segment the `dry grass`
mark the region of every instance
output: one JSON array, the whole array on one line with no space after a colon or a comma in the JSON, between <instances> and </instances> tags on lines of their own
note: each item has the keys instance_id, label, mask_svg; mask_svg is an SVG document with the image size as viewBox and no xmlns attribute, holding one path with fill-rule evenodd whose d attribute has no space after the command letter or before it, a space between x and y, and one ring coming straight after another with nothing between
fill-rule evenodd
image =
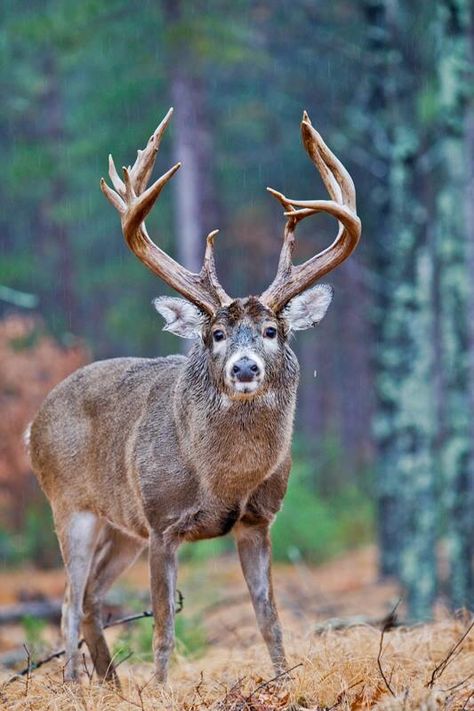
<instances>
[{"instance_id":1,"label":"dry grass","mask_svg":"<svg viewBox=\"0 0 474 711\"><path fill-rule=\"evenodd\" d=\"M69 711L73 709L90 709L96 711L140 709L215 709L259 711L297 707L320 709L451 709L474 709L474 679L474 636L466 639L460 653L451 659L430 690L429 685L434 670L446 657L465 629L465 621L448 620L412 629L397 629L385 633L381 663L387 683L382 676L377 662L381 631L364 625L341 631L328 631L317 637L313 635L292 640L290 646L290 664L302 663L287 679L258 688L265 680L255 671L266 667L265 652L261 645L253 645L244 656L241 650L211 651L197 661L178 660L173 667L170 686L163 690L153 687L151 666L130 666L121 673L123 689L120 693L85 678L81 690L63 685L59 666L19 682L2 691L2 701L10 711L31 710Z\"/></svg>"},{"instance_id":2,"label":"dry grass","mask_svg":"<svg viewBox=\"0 0 474 711\"><path fill-rule=\"evenodd\" d=\"M207 565L188 570L180 582L186 597L185 613L192 615L200 607L208 641L205 653L198 659L176 658L172 666L169 685L165 690L153 686L152 665L124 663L119 670L123 688L120 693L99 684L84 673L82 688L72 688L63 684L60 664L55 663L8 687L0 687L0 702L7 711L69 711L73 709L103 711L140 709L144 711L218 709L222 711L263 711L301 708L355 710L474 709L474 629L450 657L449 652L461 638L469 623L468 616L453 619L439 614L436 623L407 629L397 628L385 632L380 654L381 629L367 624L336 631L329 629L317 634L317 623L330 616L365 614L379 616L388 610L397 594L393 588L377 586L375 579L373 551L365 551L315 570L280 568L276 578L291 665L299 665L291 674L273 683L266 683L272 675L264 648L257 636L253 619L234 561ZM145 571L139 566L128 579L142 585ZM441 666L430 687L434 670L447 658L447 666ZM7 671L0 674L0 680L7 677Z\"/></svg>"}]
</instances>

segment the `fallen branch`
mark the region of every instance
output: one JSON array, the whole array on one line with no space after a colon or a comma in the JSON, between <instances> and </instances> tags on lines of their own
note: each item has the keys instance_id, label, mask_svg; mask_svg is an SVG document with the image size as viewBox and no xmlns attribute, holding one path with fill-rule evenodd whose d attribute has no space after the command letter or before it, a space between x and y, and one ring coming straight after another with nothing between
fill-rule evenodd
<instances>
[{"instance_id":1,"label":"fallen branch","mask_svg":"<svg viewBox=\"0 0 474 711\"><path fill-rule=\"evenodd\" d=\"M257 692L271 684L273 682L281 678L290 674L294 670L304 665L300 662L287 670L285 670L268 680L263 682L256 687L245 699L245 703L248 703L250 700Z\"/></svg>"},{"instance_id":2,"label":"fallen branch","mask_svg":"<svg viewBox=\"0 0 474 711\"><path fill-rule=\"evenodd\" d=\"M461 709L461 711L467 711L468 705L471 699L473 698L474 694L474 689L468 696L465 701Z\"/></svg>"},{"instance_id":3,"label":"fallen branch","mask_svg":"<svg viewBox=\"0 0 474 711\"><path fill-rule=\"evenodd\" d=\"M337 631L359 626L369 626L383 629L387 631L393 628L403 626L403 622L400 621L395 613L400 601L399 601L393 610L387 615L383 617L354 616L343 618L331 618L322 623L316 625L314 629L314 633L319 635L327 631Z\"/></svg>"},{"instance_id":4,"label":"fallen branch","mask_svg":"<svg viewBox=\"0 0 474 711\"><path fill-rule=\"evenodd\" d=\"M382 665L383 642L386 629L384 627L381 632L377 662L380 674L388 690L392 696L396 696L384 672Z\"/></svg>"},{"instance_id":5,"label":"fallen branch","mask_svg":"<svg viewBox=\"0 0 474 711\"><path fill-rule=\"evenodd\" d=\"M394 698L395 694L384 672L382 665L383 644L385 632L397 625L397 610L402 600L400 597L393 609L385 619L381 632L377 662L380 674L388 690Z\"/></svg>"},{"instance_id":6,"label":"fallen branch","mask_svg":"<svg viewBox=\"0 0 474 711\"><path fill-rule=\"evenodd\" d=\"M427 688L432 688L436 680L440 678L443 673L455 654L469 634L474 627L474 616L471 622L465 631L455 645L451 649L445 657L433 670L430 680L426 685Z\"/></svg>"},{"instance_id":7,"label":"fallen branch","mask_svg":"<svg viewBox=\"0 0 474 711\"><path fill-rule=\"evenodd\" d=\"M46 619L56 621L60 619L62 601L58 599L47 599L43 600L31 601L0 607L0 625L17 623L22 621L26 617L32 617Z\"/></svg>"},{"instance_id":8,"label":"fallen branch","mask_svg":"<svg viewBox=\"0 0 474 711\"><path fill-rule=\"evenodd\" d=\"M35 662L28 658L28 666L18 672L5 682L4 687L25 676L29 676L34 671L46 664L65 655L65 649L61 649ZM116 620L108 621L103 625L103 630L116 626L130 623L141 619L153 617L153 613L150 609L143 612L127 616ZM184 598L180 590L177 591L178 598L175 613L177 614L181 612L183 608ZM79 642L78 649L82 648L85 641L83 637Z\"/></svg>"},{"instance_id":9,"label":"fallen branch","mask_svg":"<svg viewBox=\"0 0 474 711\"><path fill-rule=\"evenodd\" d=\"M344 689L339 693L334 704L329 707L327 707L327 711L332 711L338 707L347 697L347 692L352 689L364 682L364 679L360 679Z\"/></svg>"}]
</instances>

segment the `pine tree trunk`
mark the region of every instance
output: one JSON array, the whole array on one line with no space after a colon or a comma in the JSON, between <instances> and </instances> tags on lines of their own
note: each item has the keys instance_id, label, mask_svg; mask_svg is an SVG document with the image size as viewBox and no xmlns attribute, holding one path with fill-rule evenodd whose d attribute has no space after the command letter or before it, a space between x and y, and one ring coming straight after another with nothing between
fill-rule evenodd
<instances>
[{"instance_id":1,"label":"pine tree trunk","mask_svg":"<svg viewBox=\"0 0 474 711\"><path fill-rule=\"evenodd\" d=\"M389 386L396 373L391 373L393 360L390 356L392 348L386 321L390 316L392 293L391 285L392 243L380 238L374 241L372 252L372 263L375 276L373 325L374 329L374 364L377 375L375 392L376 408L374 427L377 452L377 515L380 573L382 577L395 576L399 574L399 530L400 508L399 483L396 476L397 446L393 421L397 405L397 390ZM392 155L392 133L387 111L391 99L387 94L387 81L390 69L389 55L392 50L387 14L387 0L365 0L364 13L367 29L367 49L370 62L370 89L366 100L367 116L366 136L383 170L372 186L372 192L378 196L373 206L373 223L378 234L385 235L391 231L392 213L390 179Z\"/></svg>"},{"instance_id":2,"label":"pine tree trunk","mask_svg":"<svg viewBox=\"0 0 474 711\"><path fill-rule=\"evenodd\" d=\"M52 311L57 311L58 300L63 314L66 328L72 332L79 331L78 319L79 311L76 293L76 278L73 253L69 228L65 219L67 193L67 178L65 174L66 152L65 122L63 101L61 93L60 80L56 57L51 50L46 56L44 62L44 77L46 88L43 96L40 122L42 139L46 144L51 161L54 166L54 172L49 183L49 189L41 204L38 225L41 232L40 238L46 258L48 244L53 245L53 257L54 263L52 270L56 276L58 285L53 295Z\"/></svg>"},{"instance_id":3,"label":"pine tree trunk","mask_svg":"<svg viewBox=\"0 0 474 711\"><path fill-rule=\"evenodd\" d=\"M467 313L471 316L467 319L468 355L468 366L469 430L469 440L471 444L470 461L470 473L465 492L466 500L465 506L467 511L471 512L470 520L467 526L466 534L471 542L470 557L470 584L467 591L467 604L471 610L474 609L474 517L472 513L474 509L474 439L474 321L472 317L474 313L474 168L474 98L471 94L466 116L465 133L464 138L465 154L467 162L464 201L465 208L464 213L466 224L468 283L467 306ZM471 3L469 14L468 64L471 68L471 76L474 65L474 8Z\"/></svg>"},{"instance_id":4,"label":"pine tree trunk","mask_svg":"<svg viewBox=\"0 0 474 711\"><path fill-rule=\"evenodd\" d=\"M170 36L168 61L171 98L175 109L173 120L173 150L176 162L181 161L183 166L174 180L175 192L175 209L178 238L178 260L189 269L196 271L201 269L206 235L216 227L216 200L212 182L213 152L211 134L208 124L208 116L202 68L199 57L195 56L192 45L185 36L186 18L186 5L179 0L166 0L164 7Z\"/></svg>"},{"instance_id":5,"label":"pine tree trunk","mask_svg":"<svg viewBox=\"0 0 474 711\"><path fill-rule=\"evenodd\" d=\"M467 160L472 160L472 153L466 152L467 66L468 58L469 0L439 0L437 7L437 18L439 26L438 99L443 179L441 188L438 193L436 218L438 263L440 268L440 301L442 353L445 376L445 408L447 413L441 455L446 523L446 536L449 565L448 594L453 609L474 604L473 547L473 486L474 476L469 401L469 354L468 350L469 284L466 219L462 206L466 197Z\"/></svg>"},{"instance_id":6,"label":"pine tree trunk","mask_svg":"<svg viewBox=\"0 0 474 711\"><path fill-rule=\"evenodd\" d=\"M375 426L378 449L379 527L382 574L396 575L404 586L410 617L417 620L429 618L436 593L436 556L437 514L433 457L432 453L434 430L432 374L433 366L433 332L432 303L433 275L429 224L424 207L423 176L419 159L423 149L424 126L418 111L417 98L425 67L416 47L409 46L402 40L406 19L419 11L403 0L384 2L367 2L366 14L372 25L371 48L379 69L371 99L378 117L376 129L385 133L373 143L386 146L382 159L386 166L386 176L379 201L377 232L379 241L374 261L380 286L377 297L376 332L380 340L377 363L377 387L378 409Z\"/></svg>"},{"instance_id":7,"label":"pine tree trunk","mask_svg":"<svg viewBox=\"0 0 474 711\"><path fill-rule=\"evenodd\" d=\"M173 150L176 162L181 161L184 166L175 179L176 196L175 207L177 232L179 236L178 247L178 260L188 268L197 272L201 269L205 234L204 217L201 200L201 193L205 185L203 181L203 167L199 150L202 146L203 130L199 123L202 99L199 79L191 77L179 67L175 67L171 77L171 92L173 104L175 108L173 140Z\"/></svg>"}]
</instances>

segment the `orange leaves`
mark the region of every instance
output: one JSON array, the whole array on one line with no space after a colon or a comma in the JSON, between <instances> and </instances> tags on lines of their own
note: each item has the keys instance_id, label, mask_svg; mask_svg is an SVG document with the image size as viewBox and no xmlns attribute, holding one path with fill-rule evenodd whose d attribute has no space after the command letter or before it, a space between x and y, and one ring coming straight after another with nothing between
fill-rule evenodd
<instances>
[{"instance_id":1,"label":"orange leaves","mask_svg":"<svg viewBox=\"0 0 474 711\"><path fill-rule=\"evenodd\" d=\"M23 439L24 432L47 393L61 380L88 360L88 353L85 347L79 343L64 347L46 334L40 320L33 317L13 314L0 321L0 410L2 414L0 421L0 507L6 510L10 525L17 529L22 525L24 512L30 502L37 494Z\"/></svg>"}]
</instances>

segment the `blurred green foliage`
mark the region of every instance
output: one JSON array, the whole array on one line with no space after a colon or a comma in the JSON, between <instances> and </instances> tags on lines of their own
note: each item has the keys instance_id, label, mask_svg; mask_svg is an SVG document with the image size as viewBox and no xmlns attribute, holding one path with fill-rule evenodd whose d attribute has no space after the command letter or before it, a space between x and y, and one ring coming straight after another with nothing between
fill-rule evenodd
<instances>
[{"instance_id":1,"label":"blurred green foliage","mask_svg":"<svg viewBox=\"0 0 474 711\"><path fill-rule=\"evenodd\" d=\"M153 618L144 618L138 620L121 632L114 644L113 651L114 660L116 664L128 658L132 653L135 661L144 661L149 662L153 660L152 644L153 632ZM176 653L180 655L192 658L199 657L206 650L206 636L200 615L188 616L178 614L175 619Z\"/></svg>"},{"instance_id":2,"label":"blurred green foliage","mask_svg":"<svg viewBox=\"0 0 474 711\"><path fill-rule=\"evenodd\" d=\"M446 532L450 559L449 597L454 608L474 604L473 531L474 486L472 353L474 349L472 276L473 256L472 180L474 148L473 91L473 5L467 0L415 3L404 0L339 0L317 3L312 0L159 1L135 6L125 1L4 0L0 34L0 55L2 180L0 184L0 285L39 297L39 310L49 329L63 342L71 332L88 342L95 357L165 354L180 348L175 339L161 332L161 323L149 305L152 297L166 289L126 251L116 217L97 188L111 149L119 166L130 161L175 97L176 68L187 81L193 117L178 131L179 108L160 150L158 170L170 166L176 137L185 134L196 155L207 144L199 171L199 187L206 195L200 211L224 231L217 258L224 285L232 294L257 293L274 276L282 225L281 212L263 191L268 183L297 198L323 197L322 186L299 144L297 125L304 108L355 179L364 236L355 256L330 276L337 292L329 317L315 333L300 334L295 347L302 364L297 426L305 442L296 445L296 461L284 507L273 530L275 557L320 560L373 535L373 511L368 499L378 496L378 528L383 574L396 575L410 592L414 617L425 615L438 592L438 532ZM0 552L4 560L41 559L51 527L32 511L22 538L0 533ZM165 189L148 227L162 248L176 257L181 243L177 217L184 205L173 205L173 186ZM320 217L299 229L297 261L328 244L330 220ZM228 538L185 547L182 558L195 560L228 549ZM377 492L369 473L376 468ZM0 300L0 313L12 307ZM323 377L314 385L315 367Z\"/></svg>"},{"instance_id":3,"label":"blurred green foliage","mask_svg":"<svg viewBox=\"0 0 474 711\"><path fill-rule=\"evenodd\" d=\"M0 562L4 565L16 566L28 561L36 564L40 567L47 568L56 566L62 563L58 544L54 529L54 524L50 507L46 501L40 499L36 504L28 507L25 512L24 521L24 526L21 532L13 532L7 528L3 528L0 521Z\"/></svg>"},{"instance_id":4,"label":"blurred green foliage","mask_svg":"<svg viewBox=\"0 0 474 711\"><path fill-rule=\"evenodd\" d=\"M47 625L46 621L30 615L23 617L21 622L23 630L26 646L29 652L33 656L41 652L41 649L44 648L45 642L43 634Z\"/></svg>"},{"instance_id":5,"label":"blurred green foliage","mask_svg":"<svg viewBox=\"0 0 474 711\"><path fill-rule=\"evenodd\" d=\"M298 462L294 467L283 506L272 528L272 540L274 557L278 560L294 560L296 556L312 562L321 562L356 545L361 545L373 539L374 530L374 507L369 496L354 486L349 486L336 494L324 497L318 495L311 486L311 468L308 463Z\"/></svg>"},{"instance_id":6,"label":"blurred green foliage","mask_svg":"<svg viewBox=\"0 0 474 711\"><path fill-rule=\"evenodd\" d=\"M47 329L64 343L72 333L90 345L92 356L161 355L181 349L181 342L161 330L162 324L150 304L152 298L167 289L126 250L116 213L108 206L99 189L99 178L107 172L107 154L112 151L118 167L131 161L172 101L174 72L177 62L198 87L204 120L200 121L197 109L185 131L210 143L199 187L211 195L203 211L222 229L217 258L222 281L232 294L256 293L274 276L284 223L280 208L264 190L268 184L300 197L324 196L324 189L300 144L299 123L304 108L308 110L331 146L344 152L344 160L353 173L362 172L352 141L360 128L360 119L352 112L354 62L363 67L363 34L353 33L364 22L359 9L344 2L316 4L303 0L290 8L285 0L179 3L178 19L170 23L165 1L141 4L139 12L124 0L73 2L5 0L0 38L0 84L5 100L0 113L0 143L5 171L0 186L0 201L5 208L0 215L0 284L39 296L38 311ZM306 347L309 370L322 364L321 382L302 383L298 425L305 422L305 438L323 442L303 455L314 461L311 474L302 484L297 466L282 516L291 516L292 501L308 503L323 494L313 525L323 527L323 508L332 506L331 496L339 497L368 459L343 467L344 449L359 449L370 407L363 379L354 381L365 417L350 413L343 400L326 394L344 387L346 344L336 340L337 318L347 300L342 277L340 295L335 301L333 326L322 325L318 333L303 334L294 348ZM42 519L39 511L30 513L22 536L0 537L2 558L13 563L29 557L41 563L47 546L56 554L51 517ZM173 183L165 189L149 222L150 234L174 257L180 251ZM301 227L298 259L323 246L336 227L323 217ZM157 171L165 170L172 162L179 107L159 151ZM218 539L187 548L182 556L197 559L225 549L229 542ZM312 524L308 505L300 528L310 528L298 541L307 552ZM353 421L347 438L339 435L343 418ZM287 559L287 551L278 542L275 555ZM0 301L0 317L11 305ZM338 347L337 357L332 357L333 343ZM313 557L323 558L322 546ZM314 540L328 535L315 532ZM314 412L322 411L316 425Z\"/></svg>"}]
</instances>

